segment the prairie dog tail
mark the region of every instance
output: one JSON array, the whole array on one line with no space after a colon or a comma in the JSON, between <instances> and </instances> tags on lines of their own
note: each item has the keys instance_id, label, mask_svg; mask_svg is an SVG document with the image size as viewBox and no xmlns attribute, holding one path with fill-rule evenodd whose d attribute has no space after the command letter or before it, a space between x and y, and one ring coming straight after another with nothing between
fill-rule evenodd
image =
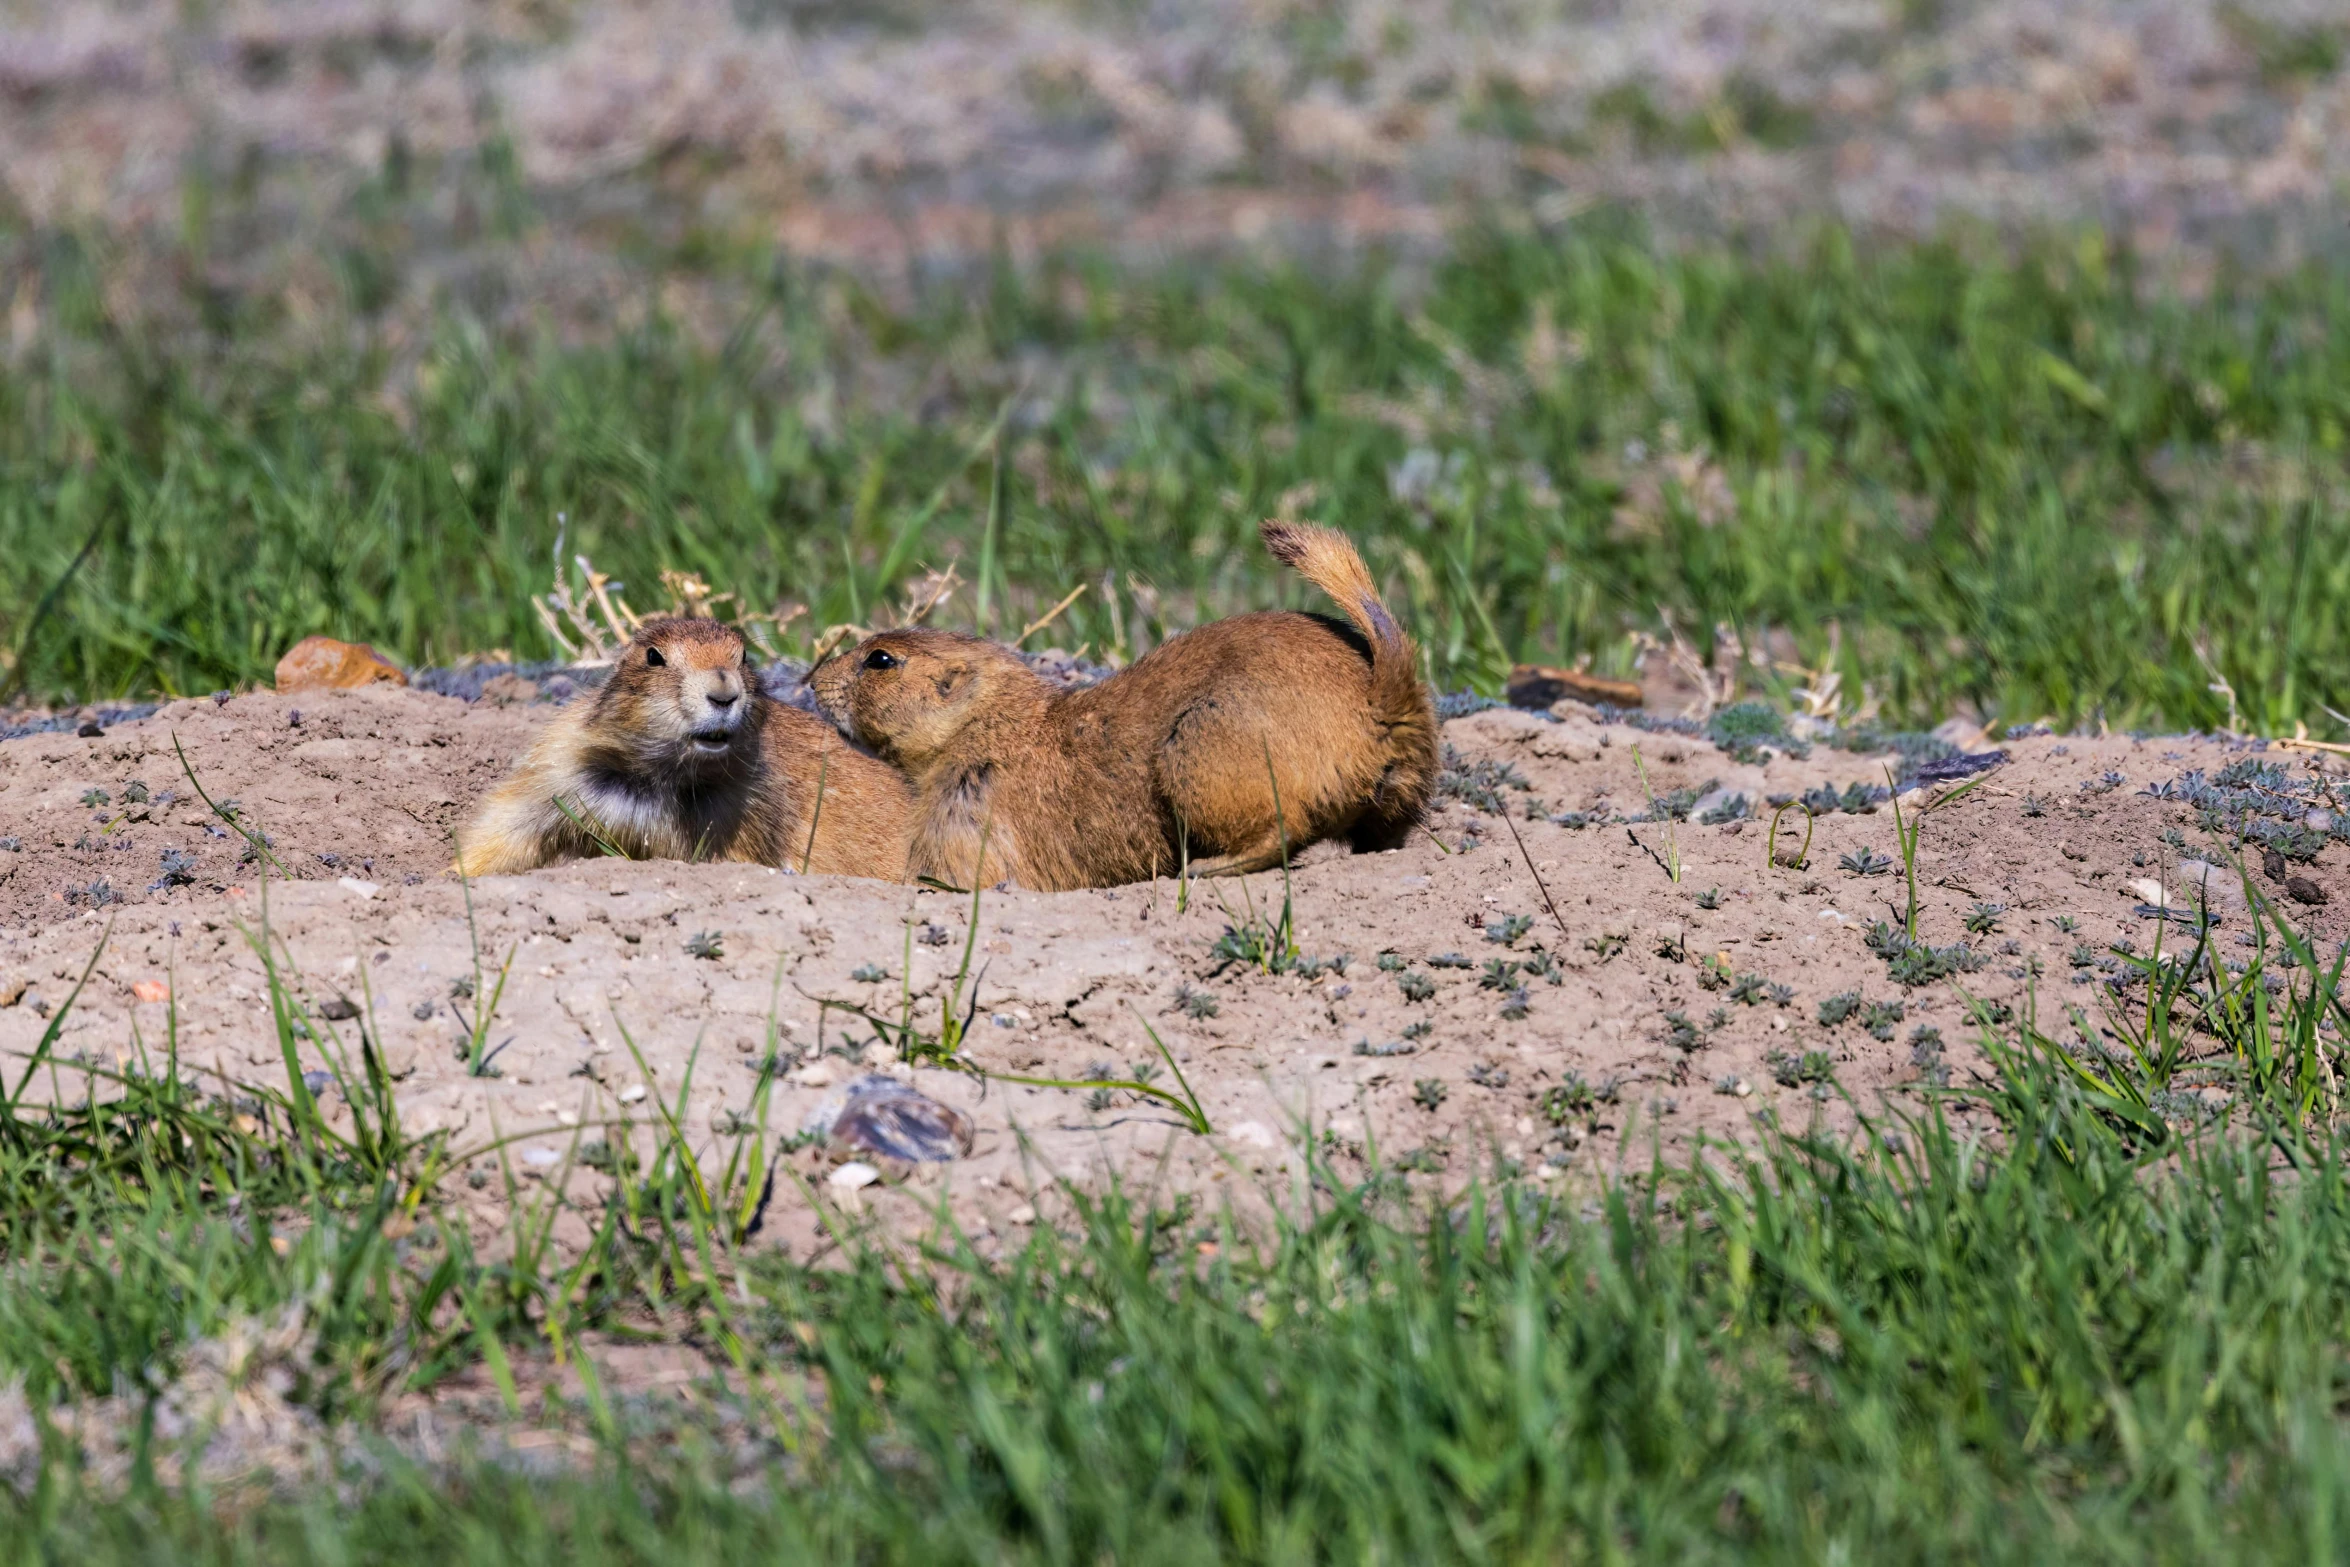
<instances>
[{"instance_id":1,"label":"prairie dog tail","mask_svg":"<svg viewBox=\"0 0 2350 1567\"><path fill-rule=\"evenodd\" d=\"M1268 519L1261 524L1260 534L1270 554L1328 595L1365 636L1372 646L1372 703L1381 723L1408 745L1416 742L1432 751L1435 727L1432 705L1417 674L1415 645L1385 606L1356 548L1341 532L1320 525Z\"/></svg>"}]
</instances>

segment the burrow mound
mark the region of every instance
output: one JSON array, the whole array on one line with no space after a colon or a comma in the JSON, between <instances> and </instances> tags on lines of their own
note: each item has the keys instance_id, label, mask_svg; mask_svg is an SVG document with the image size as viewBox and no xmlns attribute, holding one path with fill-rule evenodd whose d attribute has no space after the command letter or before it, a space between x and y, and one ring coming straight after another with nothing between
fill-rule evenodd
<instances>
[{"instance_id":1,"label":"burrow mound","mask_svg":"<svg viewBox=\"0 0 2350 1567\"><path fill-rule=\"evenodd\" d=\"M769 1236L813 1248L821 1203L928 1216L940 1193L985 1242L1032 1220L1060 1181L1122 1180L1163 1193L1278 1192L1323 1160L1342 1179L1382 1164L1442 1185L1509 1168L1571 1180L1751 1130L1754 1117L1850 1124L1840 1089L1865 1107L1980 1070L1974 1017L2036 1012L2049 1033L2090 1037L2133 978L2126 954L2186 942L2199 903L2225 959L2251 931L2243 881L2224 851L2248 830L2283 856L2273 877L2251 844L2252 885L2328 950L2343 938L2350 858L2332 812L2340 765L2211 737L2020 737L1971 791L1928 817L1918 858L1919 941L1896 937L1908 897L1884 777L1918 758L1880 755L1491 708L1447 721L1447 795L1418 840L1384 855L1312 849L1287 879L1301 961L1268 973L1225 936L1279 915L1283 877L1053 894L998 890L970 896L754 867L593 860L473 884L471 904L447 870L449 829L520 754L544 710L386 689L174 703L95 738L46 733L0 745L0 986L0 1059L22 1060L109 929L95 972L54 1047L59 1063L154 1069L174 1011L181 1068L223 1085L283 1079L256 943L265 933L318 1016L308 1066L365 1032L390 1067L409 1130L445 1129L461 1147L529 1132L509 1155L526 1178L594 1184L593 1146L685 1086L685 1126L705 1145L739 1134L769 1081L768 1134L789 1138L859 1073L887 1070L973 1118L971 1153L850 1190L821 1146L796 1153L805 1181L778 1190ZM901 1062L869 1017L933 1033L950 997L974 1019L967 1057L997 1074L1174 1081L1161 1041L1215 1129L1198 1137L1163 1106L1119 1089L1029 1087ZM498 1076L474 1077L460 1057L478 962L493 973L512 953L511 975L488 1032ZM196 793L187 773L265 833L297 881L272 879ZM1765 863L1772 799L1812 802L1804 863ZM1782 858L1803 843L1800 804L1780 818Z\"/></svg>"}]
</instances>

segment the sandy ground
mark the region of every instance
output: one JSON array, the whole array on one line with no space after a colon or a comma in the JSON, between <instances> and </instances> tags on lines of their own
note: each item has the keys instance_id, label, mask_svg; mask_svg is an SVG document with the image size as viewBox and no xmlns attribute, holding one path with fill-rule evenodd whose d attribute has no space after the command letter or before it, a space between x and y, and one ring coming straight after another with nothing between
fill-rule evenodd
<instances>
[{"instance_id":1,"label":"sandy ground","mask_svg":"<svg viewBox=\"0 0 2350 1567\"><path fill-rule=\"evenodd\" d=\"M1499 792L1525 840L1522 858L1500 817L1453 799L1414 846L1368 857L1325 846L1303 855L1293 878L1299 946L1330 965L1312 977L1221 964L1212 948L1228 926L1280 906L1279 876L1193 886L1186 909L1173 882L1067 894L988 890L978 902L970 1060L991 1071L1075 1079L1152 1064L1154 1029L1200 1096L1213 1136L1123 1092L1022 1087L898 1061L852 1007L895 1020L909 991L918 1027L933 1034L974 918L969 896L754 867L598 860L474 884L481 963L513 965L489 1031L500 1076L473 1078L459 1058L475 958L463 887L446 874L445 829L517 754L546 711L380 691L181 703L95 738L45 734L0 744L0 818L19 847L0 854L0 1060L21 1060L105 936L94 976L57 1042L57 1058L114 1065L163 1048L174 1006L183 1068L248 1082L283 1082L256 942L264 933L313 1008L359 1014L319 1030L380 1043L410 1131L446 1130L461 1149L527 1132L508 1152L524 1181L559 1179L579 1146L681 1094L695 1142L722 1148L766 1071L779 1073L767 1124L785 1136L864 1070L892 1071L975 1122L970 1155L848 1189L821 1145L794 1154L805 1182L779 1187L766 1236L803 1252L815 1246L817 1205L924 1218L940 1199L992 1244L1012 1238L1063 1181L1094 1188L1113 1178L1171 1193L1302 1193L1308 1143L1346 1180L1376 1158L1447 1186L1508 1164L1565 1181L1749 1131L1756 1117L1846 1116L1798 1066L1809 1053L1864 1105L1900 1099L1925 1076L1979 1070L1962 995L2038 1015L2059 1036L2100 1018L2117 938L2152 947L2145 880L2179 899L2206 878L2223 948L2248 926L2234 871L2203 878L2192 850L2215 855L2192 807L2142 791L2246 756L2247 743L2206 738L2023 737L1977 789L1928 818L1918 865L1923 940L1973 943L1984 965L1953 980L1902 987L1863 939L1871 922L1900 914L1901 876L1842 869L1844 856L1898 854L1890 809L1822 815L1804 868L1765 867L1763 822L1558 826L1551 816L1646 810L1631 753L1639 745L1656 791L1707 787L1762 798L1883 778L1881 759L1828 748L1745 765L1700 738L1494 708L1446 724L1461 761L1515 768ZM2331 896L2323 907L2290 902L2254 863L2258 883L2328 944L2344 937L2350 852L2336 839L2292 871ZM266 831L297 881L265 880L195 796L174 752L175 735L205 788ZM1848 991L1902 1012L1822 1023L1821 1003ZM1980 902L2006 905L1994 932L1968 934L1961 921ZM149 887L176 850L185 883ZM2277 752L2303 788L2332 785ZM126 900L91 907L95 880ZM1494 960L1527 966L1488 986Z\"/></svg>"}]
</instances>

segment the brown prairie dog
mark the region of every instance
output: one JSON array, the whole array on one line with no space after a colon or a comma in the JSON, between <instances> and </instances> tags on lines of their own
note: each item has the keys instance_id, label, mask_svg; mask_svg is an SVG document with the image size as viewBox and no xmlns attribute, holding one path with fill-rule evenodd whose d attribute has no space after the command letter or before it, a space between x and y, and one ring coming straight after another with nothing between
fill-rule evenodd
<instances>
[{"instance_id":1,"label":"brown prairie dog","mask_svg":"<svg viewBox=\"0 0 2350 1567\"><path fill-rule=\"evenodd\" d=\"M844 731L908 773L917 797L908 871L965 887L1007 879L1045 891L1112 884L1191 870L1205 875L1264 869L1316 840L1345 837L1358 851L1395 847L1421 819L1438 769L1436 719L1410 640L1386 609L1351 543L1327 527L1266 521L1261 532L1271 553L1334 598L1348 620L1291 612L1242 614L1177 636L1095 687L1056 692L1008 648L970 636L928 629L880 633L825 661L811 674L811 689Z\"/></svg>"},{"instance_id":2,"label":"brown prairie dog","mask_svg":"<svg viewBox=\"0 0 2350 1567\"><path fill-rule=\"evenodd\" d=\"M516 771L489 793L460 835L458 869L467 876L517 873L565 857L601 853L583 823L630 857L736 861L895 880L904 879L912 797L897 771L848 744L820 719L767 697L758 684L739 633L712 620L664 618L642 622L603 688L565 708L541 733Z\"/></svg>"}]
</instances>

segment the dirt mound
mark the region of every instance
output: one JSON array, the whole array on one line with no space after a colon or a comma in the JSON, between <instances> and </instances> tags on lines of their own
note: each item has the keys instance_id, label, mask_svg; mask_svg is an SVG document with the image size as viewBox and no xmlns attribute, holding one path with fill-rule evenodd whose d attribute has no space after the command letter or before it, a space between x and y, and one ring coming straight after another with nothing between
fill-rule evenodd
<instances>
[{"instance_id":1,"label":"dirt mound","mask_svg":"<svg viewBox=\"0 0 2350 1567\"><path fill-rule=\"evenodd\" d=\"M263 884L242 840L218 827L180 769L174 735L215 800L233 799L301 880L269 883L265 927L327 1034L379 1043L410 1129L448 1128L462 1147L528 1131L511 1155L524 1177L553 1178L614 1119L680 1099L696 1142L721 1142L754 1113L762 1076L778 1074L766 1125L787 1137L861 1071L892 1070L975 1121L970 1156L853 1190L812 1146L797 1155L808 1184L779 1194L769 1233L808 1248L819 1203L920 1216L943 1188L964 1220L1000 1237L1050 1202L1050 1178L1276 1192L1308 1178L1301 1137L1349 1176L1374 1157L1452 1183L1505 1162L1573 1177L1706 1136L1737 1137L1757 1115L1842 1117L1829 1078L1863 1101L1978 1067L1964 993L1995 1014L2034 1005L2052 1033L2096 1028L2102 996L2129 979L2116 942L2144 949L2204 891L2224 954L2248 927L2242 889L2221 848L2240 829L2268 838L2319 905L2294 902L2252 855L2258 884L2327 945L2344 938L2350 864L2320 764L2213 738L2023 737L1971 792L1928 817L1918 857L1918 943L1899 938L1906 897L1892 812L1866 786L1920 758L1691 735L1497 709L1452 719L1444 808L1410 848L1366 857L1323 846L1291 878L1300 962L1273 973L1238 956L1282 904L1282 877L1045 895L1012 889L969 896L751 867L588 860L471 888L485 990L513 959L488 1035L499 1076L475 1078L460 1059L477 962L463 888L447 876L447 829L519 753L542 712L381 688L340 695L183 702L95 739L43 734L0 746L0 815L23 846L0 857L0 1058L22 1059L111 922L112 936L57 1046L58 1060L116 1064L161 1048L173 994L182 1067L254 1082L283 1077L259 956ZM1163 1039L1215 1127L1204 1139L1160 1106L1119 1090L1032 1088L902 1064L857 1010L934 1033L970 946L971 1059L994 1072L1072 1079L1165 1071L1149 1035ZM1820 807L1804 865L1765 865L1768 800L1794 796ZM1778 841L1790 858L1804 836L1790 807Z\"/></svg>"},{"instance_id":2,"label":"dirt mound","mask_svg":"<svg viewBox=\"0 0 2350 1567\"><path fill-rule=\"evenodd\" d=\"M12 925L43 924L77 911L131 903L176 911L217 903L230 887L254 885L257 859L246 841L220 822L194 786L261 828L287 873L332 882L346 875L391 886L438 877L452 860L451 834L466 807L519 757L538 719L525 709L380 687L356 692L259 693L172 703L146 718L85 738L71 731L37 734L0 744L0 821L19 848L0 854L0 920Z\"/></svg>"}]
</instances>

